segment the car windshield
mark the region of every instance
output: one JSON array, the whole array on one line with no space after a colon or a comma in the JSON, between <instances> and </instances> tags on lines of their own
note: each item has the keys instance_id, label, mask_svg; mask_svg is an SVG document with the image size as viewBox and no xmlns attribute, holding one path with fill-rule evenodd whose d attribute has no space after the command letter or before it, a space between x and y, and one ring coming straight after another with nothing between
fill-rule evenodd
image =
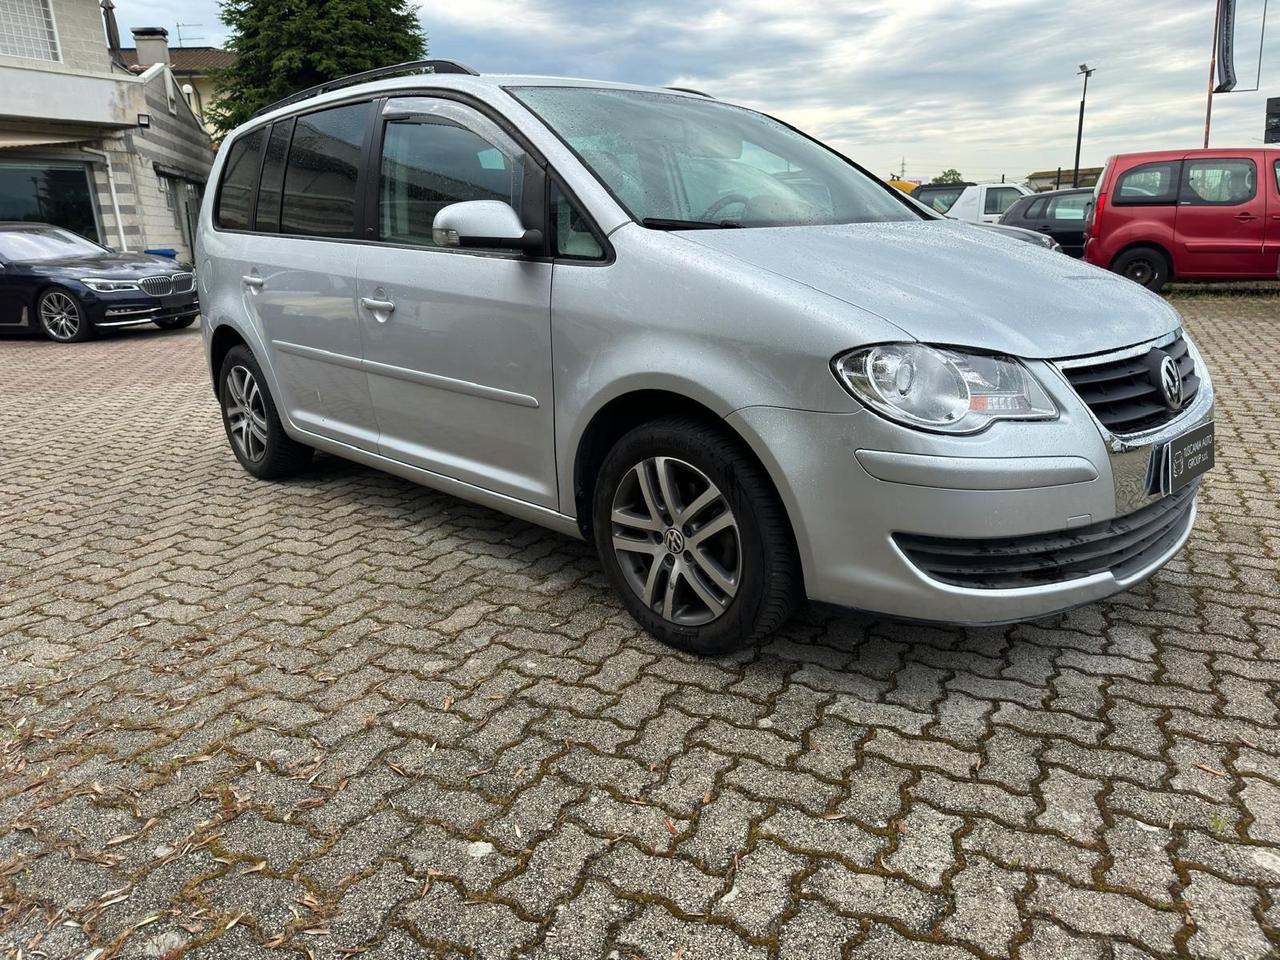
<instances>
[{"instance_id":1,"label":"car windshield","mask_svg":"<svg viewBox=\"0 0 1280 960\"><path fill-rule=\"evenodd\" d=\"M603 88L535 86L509 89L567 143L637 221L658 229L787 226L920 220L922 216L882 184L818 142L760 113L710 100L676 94Z\"/></svg>"},{"instance_id":2,"label":"car windshield","mask_svg":"<svg viewBox=\"0 0 1280 960\"><path fill-rule=\"evenodd\" d=\"M66 257L82 256L102 253L106 249L68 230L55 227L33 226L0 229L0 261L15 262L43 261Z\"/></svg>"}]
</instances>

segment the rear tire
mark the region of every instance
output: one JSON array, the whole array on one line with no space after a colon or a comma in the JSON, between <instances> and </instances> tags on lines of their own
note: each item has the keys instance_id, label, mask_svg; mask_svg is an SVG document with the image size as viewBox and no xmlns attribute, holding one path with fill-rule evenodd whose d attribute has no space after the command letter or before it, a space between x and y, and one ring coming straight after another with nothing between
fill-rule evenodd
<instances>
[{"instance_id":1,"label":"rear tire","mask_svg":"<svg viewBox=\"0 0 1280 960\"><path fill-rule=\"evenodd\" d=\"M1168 259L1160 250L1150 247L1137 247L1126 251L1116 258L1111 267L1112 271L1118 273L1158 294L1170 279L1171 269Z\"/></svg>"},{"instance_id":2,"label":"rear tire","mask_svg":"<svg viewBox=\"0 0 1280 960\"><path fill-rule=\"evenodd\" d=\"M95 330L78 298L66 288L52 287L42 292L37 300L35 309L37 322L47 338L56 342L66 343L83 342L93 338Z\"/></svg>"},{"instance_id":3,"label":"rear tire","mask_svg":"<svg viewBox=\"0 0 1280 960\"><path fill-rule=\"evenodd\" d=\"M307 467L314 453L313 448L293 440L285 431L261 369L250 350L245 345L237 345L228 352L223 362L219 380L219 397L225 430L234 454L247 472L261 479L278 479L295 475Z\"/></svg>"},{"instance_id":4,"label":"rear tire","mask_svg":"<svg viewBox=\"0 0 1280 960\"><path fill-rule=\"evenodd\" d=\"M780 628L804 598L799 562L784 508L762 468L736 438L717 427L694 419L674 418L645 423L624 435L607 455L599 471L593 499L594 539L607 576L631 616L649 633L670 646L701 655L722 654L745 647Z\"/></svg>"},{"instance_id":5,"label":"rear tire","mask_svg":"<svg viewBox=\"0 0 1280 960\"><path fill-rule=\"evenodd\" d=\"M191 326L195 321L196 317L194 315L189 317L175 318L159 320L155 321L156 326L164 330L172 330L184 328Z\"/></svg>"}]
</instances>

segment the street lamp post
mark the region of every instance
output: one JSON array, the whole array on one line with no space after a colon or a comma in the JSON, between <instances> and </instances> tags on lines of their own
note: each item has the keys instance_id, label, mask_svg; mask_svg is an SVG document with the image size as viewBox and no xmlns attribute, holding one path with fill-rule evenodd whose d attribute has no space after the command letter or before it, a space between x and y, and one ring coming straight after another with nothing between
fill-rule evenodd
<instances>
[{"instance_id":1,"label":"street lamp post","mask_svg":"<svg viewBox=\"0 0 1280 960\"><path fill-rule=\"evenodd\" d=\"M1089 68L1087 64L1081 64L1078 73L1084 77L1084 82L1082 96L1080 103L1075 159L1072 183L1073 187L1079 187L1079 174L1085 104L1087 96L1087 89L1089 78L1096 68Z\"/></svg>"}]
</instances>

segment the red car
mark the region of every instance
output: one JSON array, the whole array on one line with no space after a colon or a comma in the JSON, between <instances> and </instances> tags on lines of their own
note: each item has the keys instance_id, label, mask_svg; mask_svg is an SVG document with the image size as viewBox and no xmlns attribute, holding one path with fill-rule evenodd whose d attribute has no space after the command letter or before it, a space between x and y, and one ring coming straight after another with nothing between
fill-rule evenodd
<instances>
[{"instance_id":1,"label":"red car","mask_svg":"<svg viewBox=\"0 0 1280 960\"><path fill-rule=\"evenodd\" d=\"M1255 280L1280 278L1280 150L1251 148L1149 152L1112 156L1098 182L1086 221L1085 261L1122 274L1156 292L1171 280Z\"/></svg>"}]
</instances>

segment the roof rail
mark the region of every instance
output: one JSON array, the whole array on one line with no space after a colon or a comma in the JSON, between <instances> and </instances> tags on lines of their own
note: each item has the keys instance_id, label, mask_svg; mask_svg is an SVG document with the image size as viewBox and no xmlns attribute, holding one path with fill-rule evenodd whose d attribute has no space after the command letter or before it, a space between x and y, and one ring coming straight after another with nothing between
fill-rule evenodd
<instances>
[{"instance_id":1,"label":"roof rail","mask_svg":"<svg viewBox=\"0 0 1280 960\"><path fill-rule=\"evenodd\" d=\"M305 100L330 91L377 79L411 73L459 74L477 76L478 72L454 60L440 59L428 59L406 62L367 70L331 80L305 89L265 106L254 112L251 119L278 108Z\"/></svg>"},{"instance_id":2,"label":"roof rail","mask_svg":"<svg viewBox=\"0 0 1280 960\"><path fill-rule=\"evenodd\" d=\"M691 88L675 86L669 86L664 89L700 96L709 99L716 99L711 95L699 90Z\"/></svg>"}]
</instances>

